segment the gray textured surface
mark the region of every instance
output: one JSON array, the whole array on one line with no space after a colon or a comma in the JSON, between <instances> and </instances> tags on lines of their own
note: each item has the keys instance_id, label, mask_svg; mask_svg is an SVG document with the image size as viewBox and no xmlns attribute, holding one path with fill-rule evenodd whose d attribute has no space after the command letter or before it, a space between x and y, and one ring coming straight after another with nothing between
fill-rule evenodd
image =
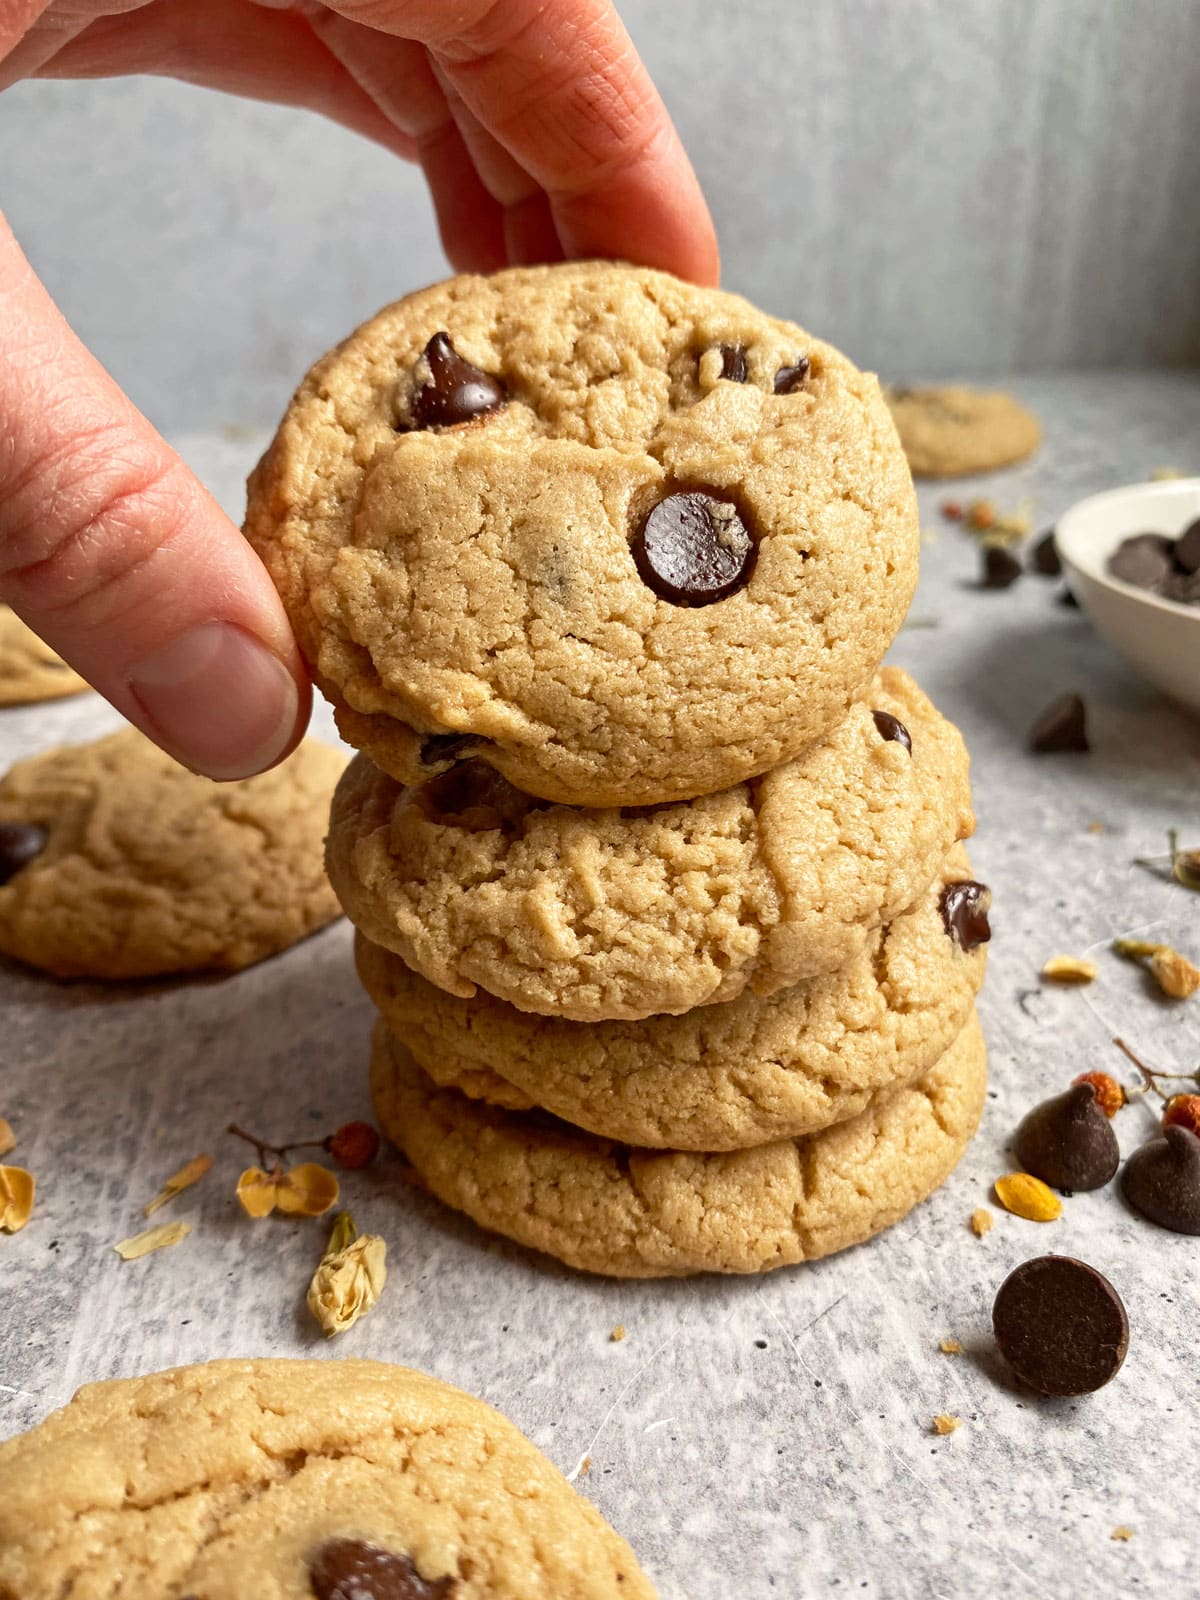
<instances>
[{"instance_id":1,"label":"gray textured surface","mask_svg":"<svg viewBox=\"0 0 1200 1600\"><path fill-rule=\"evenodd\" d=\"M1120 1067L1108 1038L1118 1029L1158 1063L1194 1064L1200 1052L1200 1000L1169 1008L1103 949L1091 991L1039 990L1035 973L1051 952L1080 952L1134 927L1197 951L1200 901L1130 865L1134 856L1160 851L1168 824L1197 824L1200 732L1131 678L1077 614L1054 605L1055 584L1031 577L1004 595L973 591L974 549L946 527L927 553L914 619L895 652L964 729L973 751L980 828L973 859L995 890L996 940L984 1008L994 1080L982 1132L947 1187L886 1237L828 1262L763 1278L629 1285L584 1279L493 1241L407 1188L394 1158L344 1184L360 1223L389 1238L393 1273L380 1307L336 1347L315 1340L300 1303L325 1227L242 1217L231 1192L244 1152L220 1131L231 1117L277 1138L321 1132L368 1109L364 1092L368 1007L354 985L344 923L278 959L230 980L104 990L0 972L5 1035L0 1102L41 1185L37 1216L22 1235L0 1240L0 1436L36 1421L85 1380L226 1354L373 1355L416 1364L481 1393L510 1414L568 1473L590 1454L582 1486L632 1541L668 1600L853 1593L903 1600L1192 1593L1200 1545L1194 1518L1183 1511L1200 1473L1195 1350L1200 1244L1136 1221L1112 1190L1069 1200L1062 1221L1043 1227L1001 1214L983 1243L966 1226L1006 1163L1003 1144L1024 1109L1086 1066ZM1035 380L1018 386L1046 421L1048 444L1036 462L995 482L1004 506L1029 493L1047 522L1081 493L1144 476L1160 464L1200 468L1200 378L1108 377L1101 381ZM1040 1403L1009 1386L990 1344L988 1307L1012 1265L1046 1249L1078 1254L1108 1272L1127 1302L1133 1331L1128 1361L1112 1387L1082 1401ZM216 1153L217 1169L169 1212L197 1225L175 1251L125 1266L108 1247L139 1226L140 1206L169 1171L202 1148ZM1034 711L1070 685L1087 692L1096 747L1089 757L1030 758L1021 740ZM87 698L2 715L3 758L97 731L111 718ZM183 450L234 512L256 442L190 438ZM1126 1152L1150 1129L1149 1111L1131 1106L1117 1125ZM951 1438L933 1439L929 1420L943 1410L965 1419ZM963 1341L959 1358L937 1352L945 1334ZM1109 1539L1118 1523L1136 1530L1129 1544ZM930 525L939 491L922 494Z\"/></svg>"},{"instance_id":2,"label":"gray textured surface","mask_svg":"<svg viewBox=\"0 0 1200 1600\"><path fill-rule=\"evenodd\" d=\"M729 286L841 343L859 362L895 375L1200 360L1200 97L1195 93L1200 7L1187 0L765 0L621 0L620 7L680 126L716 213ZM420 175L354 137L303 113L230 100L174 83L147 80L20 85L0 98L0 205L75 326L159 426L178 431L237 419L272 426L298 375L325 347L388 300L445 272Z\"/></svg>"}]
</instances>

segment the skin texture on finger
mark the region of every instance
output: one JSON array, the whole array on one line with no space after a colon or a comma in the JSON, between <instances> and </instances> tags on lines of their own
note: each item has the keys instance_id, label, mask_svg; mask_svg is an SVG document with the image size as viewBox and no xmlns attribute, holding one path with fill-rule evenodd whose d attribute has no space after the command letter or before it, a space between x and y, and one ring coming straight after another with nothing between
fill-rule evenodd
<instances>
[{"instance_id":1,"label":"skin texture on finger","mask_svg":"<svg viewBox=\"0 0 1200 1600\"><path fill-rule=\"evenodd\" d=\"M125 715L184 763L217 777L244 776L279 761L302 736L309 708L310 689L280 601L260 563L229 519L73 335L0 219L0 326L5 330L0 382L0 596Z\"/></svg>"}]
</instances>

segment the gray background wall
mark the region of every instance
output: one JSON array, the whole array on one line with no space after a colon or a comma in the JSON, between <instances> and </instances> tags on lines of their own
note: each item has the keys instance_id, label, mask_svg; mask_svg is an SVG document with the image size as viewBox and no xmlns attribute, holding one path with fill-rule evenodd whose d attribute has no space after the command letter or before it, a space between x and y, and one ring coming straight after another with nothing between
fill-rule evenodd
<instances>
[{"instance_id":1,"label":"gray background wall","mask_svg":"<svg viewBox=\"0 0 1200 1600\"><path fill-rule=\"evenodd\" d=\"M620 8L683 132L718 217L728 285L842 343L859 361L895 376L999 372L1022 368L1196 361L1200 356L1200 3L1176 0L620 0ZM20 85L0 97L0 205L73 324L163 429L274 421L300 372L317 353L384 302L446 270L420 175L351 135L310 116L151 79Z\"/></svg>"}]
</instances>

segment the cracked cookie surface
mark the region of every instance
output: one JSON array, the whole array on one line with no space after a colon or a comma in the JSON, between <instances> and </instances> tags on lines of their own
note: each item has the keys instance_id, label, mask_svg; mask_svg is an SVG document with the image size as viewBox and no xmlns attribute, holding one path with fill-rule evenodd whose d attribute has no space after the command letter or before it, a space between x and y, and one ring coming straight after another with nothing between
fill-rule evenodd
<instances>
[{"instance_id":1,"label":"cracked cookie surface","mask_svg":"<svg viewBox=\"0 0 1200 1600\"><path fill-rule=\"evenodd\" d=\"M270 772L240 782L218 783L185 770L134 729L127 728L90 744L57 748L18 763L0 781L0 826L10 825L28 845L27 857L0 887L0 952L61 977L136 978L203 970L237 970L278 952L339 916L339 906L324 872L322 849L330 799L347 759L343 751L309 740Z\"/></svg>"},{"instance_id":2,"label":"cracked cookie surface","mask_svg":"<svg viewBox=\"0 0 1200 1600\"><path fill-rule=\"evenodd\" d=\"M335 706L343 736L403 783L418 783L470 751L526 792L571 805L653 804L720 790L791 758L835 725L874 671L906 612L915 585L919 536L912 482L876 379L794 325L765 315L737 296L612 263L579 263L449 279L383 310L313 368L293 399L272 445L250 479L246 533L272 574L316 678ZM439 391L451 362L477 374ZM698 536L713 569L693 560Z\"/></svg>"},{"instance_id":3,"label":"cracked cookie surface","mask_svg":"<svg viewBox=\"0 0 1200 1600\"><path fill-rule=\"evenodd\" d=\"M7 606L0 604L0 706L29 704L76 694L87 690L90 686L47 645Z\"/></svg>"},{"instance_id":4,"label":"cracked cookie surface","mask_svg":"<svg viewBox=\"0 0 1200 1600\"><path fill-rule=\"evenodd\" d=\"M538 803L478 763L464 763L419 789L406 789L358 757L335 794L328 847L329 875L349 916L370 940L396 952L438 987L468 999L478 987L522 1009L577 1020L630 1019L733 999L749 985L763 995L840 966L862 949L873 930L911 905L934 878L952 845L972 830L967 756L961 737L904 673L886 668L838 729L804 756L748 784L688 802L643 810L587 810ZM876 710L903 723L913 748L880 731Z\"/></svg>"},{"instance_id":5,"label":"cracked cookie surface","mask_svg":"<svg viewBox=\"0 0 1200 1600\"><path fill-rule=\"evenodd\" d=\"M433 1195L486 1228L587 1271L619 1277L679 1276L706 1272L755 1273L818 1258L866 1239L899 1220L949 1176L978 1125L986 1087L986 1049L973 1011L963 1031L934 1066L911 1084L881 1094L854 1118L801 1140L779 1140L747 1150L710 1154L648 1150L604 1141L539 1112L506 1111L435 1086L381 1021L376 1025L370 1069L376 1117Z\"/></svg>"},{"instance_id":6,"label":"cracked cookie surface","mask_svg":"<svg viewBox=\"0 0 1200 1600\"><path fill-rule=\"evenodd\" d=\"M1041 442L1041 429L1037 419L1006 392L977 390L962 385L908 389L894 388L884 392L913 474L924 477L945 477L989 471L1024 460Z\"/></svg>"},{"instance_id":7,"label":"cracked cookie surface","mask_svg":"<svg viewBox=\"0 0 1200 1600\"><path fill-rule=\"evenodd\" d=\"M97 1600L321 1600L545 1600L653 1600L653 1592L627 1545L512 1424L480 1400L418 1372L368 1360L218 1362L88 1386L38 1428L0 1445L0 1595L12 1600L58 1600L66 1594ZM338 1574L349 1582L339 1590L329 1584Z\"/></svg>"}]
</instances>

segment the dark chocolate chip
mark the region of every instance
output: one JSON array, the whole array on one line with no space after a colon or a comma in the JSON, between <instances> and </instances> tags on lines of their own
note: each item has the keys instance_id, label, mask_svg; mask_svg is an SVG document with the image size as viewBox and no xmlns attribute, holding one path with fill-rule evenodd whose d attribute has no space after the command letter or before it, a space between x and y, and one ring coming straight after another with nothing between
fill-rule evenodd
<instances>
[{"instance_id":1,"label":"dark chocolate chip","mask_svg":"<svg viewBox=\"0 0 1200 1600\"><path fill-rule=\"evenodd\" d=\"M1126 1161L1122 1175L1122 1192L1130 1205L1149 1220L1170 1231L1188 1235L1200 1235L1200 1139L1186 1127L1168 1124L1162 1135L1140 1146Z\"/></svg>"},{"instance_id":2,"label":"dark chocolate chip","mask_svg":"<svg viewBox=\"0 0 1200 1600\"><path fill-rule=\"evenodd\" d=\"M549 803L524 795L487 764L479 760L468 759L433 778L414 791L414 798L421 811L432 821L473 833L498 829L514 829L520 825L530 810L543 808Z\"/></svg>"},{"instance_id":3,"label":"dark chocolate chip","mask_svg":"<svg viewBox=\"0 0 1200 1600\"><path fill-rule=\"evenodd\" d=\"M435 1580L423 1579L408 1555L392 1553L356 1539L341 1539L327 1542L310 1561L310 1583L317 1600L441 1600L451 1594L455 1580L446 1577Z\"/></svg>"},{"instance_id":4,"label":"dark chocolate chip","mask_svg":"<svg viewBox=\"0 0 1200 1600\"><path fill-rule=\"evenodd\" d=\"M1120 1369L1128 1347L1129 1329L1125 1308L1115 1289L1097 1269L1070 1257L1051 1255L1028 1260L1015 1268L999 1289L992 1311L993 1329L998 1348L1019 1379L1043 1395L1075 1396L1093 1392L1108 1383Z\"/></svg>"},{"instance_id":5,"label":"dark chocolate chip","mask_svg":"<svg viewBox=\"0 0 1200 1600\"><path fill-rule=\"evenodd\" d=\"M1163 579L1158 591L1163 597L1183 604L1194 605L1200 604L1200 572L1194 573L1173 570Z\"/></svg>"},{"instance_id":6,"label":"dark chocolate chip","mask_svg":"<svg viewBox=\"0 0 1200 1600\"><path fill-rule=\"evenodd\" d=\"M1072 590L1065 585L1056 596L1056 604L1066 609L1080 609L1080 602Z\"/></svg>"},{"instance_id":7,"label":"dark chocolate chip","mask_svg":"<svg viewBox=\"0 0 1200 1600\"><path fill-rule=\"evenodd\" d=\"M1108 570L1111 575L1138 588L1156 589L1173 569L1173 545L1169 537L1156 533L1144 533L1127 537L1109 557Z\"/></svg>"},{"instance_id":8,"label":"dark chocolate chip","mask_svg":"<svg viewBox=\"0 0 1200 1600\"><path fill-rule=\"evenodd\" d=\"M459 760L471 750L476 749L481 741L477 736L463 733L428 734L422 741L419 752L419 758L422 765L431 766Z\"/></svg>"},{"instance_id":9,"label":"dark chocolate chip","mask_svg":"<svg viewBox=\"0 0 1200 1600\"><path fill-rule=\"evenodd\" d=\"M48 836L45 829L35 824L25 823L0 823L0 885L7 884L44 849Z\"/></svg>"},{"instance_id":10,"label":"dark chocolate chip","mask_svg":"<svg viewBox=\"0 0 1200 1600\"><path fill-rule=\"evenodd\" d=\"M1200 573L1200 518L1189 525L1179 537L1174 547L1173 555L1176 566L1182 569L1185 573L1192 574Z\"/></svg>"},{"instance_id":11,"label":"dark chocolate chip","mask_svg":"<svg viewBox=\"0 0 1200 1600\"><path fill-rule=\"evenodd\" d=\"M1086 706L1080 695L1068 692L1057 699L1040 713L1031 727L1028 739L1030 750L1039 753L1087 752L1090 748L1086 728Z\"/></svg>"},{"instance_id":12,"label":"dark chocolate chip","mask_svg":"<svg viewBox=\"0 0 1200 1600\"><path fill-rule=\"evenodd\" d=\"M1055 531L1052 527L1040 536L1033 547L1031 563L1032 569L1040 575L1051 577L1060 575L1062 571L1062 563L1056 546Z\"/></svg>"},{"instance_id":13,"label":"dark chocolate chip","mask_svg":"<svg viewBox=\"0 0 1200 1600\"><path fill-rule=\"evenodd\" d=\"M1086 1082L1073 1085L1067 1090L1036 1105L1018 1125L1012 1147L1024 1170L1055 1188L1073 1191L1088 1191L1104 1187L1114 1176L1120 1163L1119 1146L1109 1118L1097 1102L1095 1085Z\"/></svg>"},{"instance_id":14,"label":"dark chocolate chip","mask_svg":"<svg viewBox=\"0 0 1200 1600\"><path fill-rule=\"evenodd\" d=\"M939 900L939 906L946 934L968 953L991 939L991 931L988 913L990 906L990 892L985 885L973 880L962 880L944 885Z\"/></svg>"},{"instance_id":15,"label":"dark chocolate chip","mask_svg":"<svg viewBox=\"0 0 1200 1600\"><path fill-rule=\"evenodd\" d=\"M429 378L416 392L412 402L413 421L419 429L460 424L491 413L506 404L506 392L499 380L458 355L445 331L434 334L425 347L423 358L429 370Z\"/></svg>"},{"instance_id":16,"label":"dark chocolate chip","mask_svg":"<svg viewBox=\"0 0 1200 1600\"><path fill-rule=\"evenodd\" d=\"M1022 564L1012 552L999 545L984 546L982 557L981 587L988 589L1008 589L1024 574Z\"/></svg>"},{"instance_id":17,"label":"dark chocolate chip","mask_svg":"<svg viewBox=\"0 0 1200 1600\"><path fill-rule=\"evenodd\" d=\"M725 598L747 583L754 564L755 546L733 503L706 491L696 489L676 492L657 502L646 515L633 542L633 555L641 579L660 597L675 604L694 607L706 605Z\"/></svg>"},{"instance_id":18,"label":"dark chocolate chip","mask_svg":"<svg viewBox=\"0 0 1200 1600\"><path fill-rule=\"evenodd\" d=\"M912 740L908 729L900 720L890 713L875 709L872 714L877 730L884 741L900 743L911 755L912 749Z\"/></svg>"},{"instance_id":19,"label":"dark chocolate chip","mask_svg":"<svg viewBox=\"0 0 1200 1600\"><path fill-rule=\"evenodd\" d=\"M782 366L776 373L774 381L774 393L778 395L788 395L794 393L802 387L810 371L810 360L805 354L797 357L794 364Z\"/></svg>"},{"instance_id":20,"label":"dark chocolate chip","mask_svg":"<svg viewBox=\"0 0 1200 1600\"><path fill-rule=\"evenodd\" d=\"M747 381L747 365L745 348L740 344L721 344L719 348L722 358L721 378L732 382L743 383Z\"/></svg>"}]
</instances>

